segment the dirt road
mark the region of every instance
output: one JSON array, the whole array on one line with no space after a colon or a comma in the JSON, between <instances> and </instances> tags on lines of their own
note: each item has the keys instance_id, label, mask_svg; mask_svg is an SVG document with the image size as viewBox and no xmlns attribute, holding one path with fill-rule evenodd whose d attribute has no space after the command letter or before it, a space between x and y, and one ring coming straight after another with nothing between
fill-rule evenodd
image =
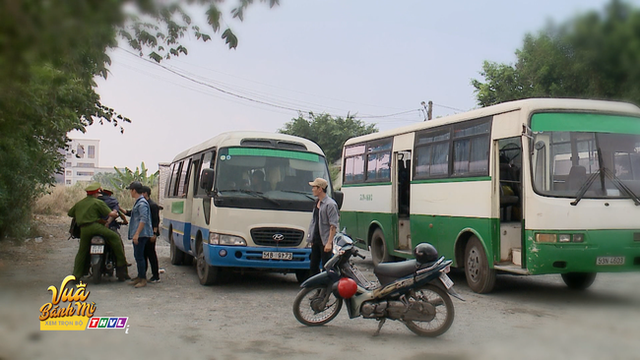
<instances>
[{"instance_id":1,"label":"dirt road","mask_svg":"<svg viewBox=\"0 0 640 360\"><path fill-rule=\"evenodd\" d=\"M456 318L450 331L435 339L417 337L400 323L388 321L379 336L373 338L377 325L376 321L361 319L349 320L345 310L327 326L311 328L299 324L292 315L291 306L298 289L294 275L268 274L232 275L224 285L210 287L199 285L194 267L169 265L169 249L165 241L158 242L159 265L166 269L161 282L137 290L125 283L113 282L87 286L88 301L96 303L96 317L128 317L128 328L75 331L40 331L39 308L51 300L50 285L59 287L63 278L71 272L78 240L66 240L67 218L43 218L48 233L40 239L0 241L0 359L104 359L108 358L205 359L467 359L640 359L640 274L601 274L587 292L568 291L558 276L523 277L499 276L497 290L490 295L477 295L468 289L461 274L452 274L458 291L466 298L466 302L454 300ZM356 263L371 277L370 257ZM127 243L127 258L133 261L132 247Z\"/></svg>"}]
</instances>

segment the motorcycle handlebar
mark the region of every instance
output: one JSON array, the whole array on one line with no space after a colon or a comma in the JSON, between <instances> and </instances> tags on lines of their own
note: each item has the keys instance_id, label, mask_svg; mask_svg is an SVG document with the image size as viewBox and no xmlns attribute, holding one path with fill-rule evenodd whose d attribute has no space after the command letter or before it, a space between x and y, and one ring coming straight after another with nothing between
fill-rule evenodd
<instances>
[{"instance_id":1,"label":"motorcycle handlebar","mask_svg":"<svg viewBox=\"0 0 640 360\"><path fill-rule=\"evenodd\" d=\"M354 249L355 251L354 250L354 255L359 257L364 260L365 259L367 258L365 256L360 254L358 251L359 250Z\"/></svg>"}]
</instances>

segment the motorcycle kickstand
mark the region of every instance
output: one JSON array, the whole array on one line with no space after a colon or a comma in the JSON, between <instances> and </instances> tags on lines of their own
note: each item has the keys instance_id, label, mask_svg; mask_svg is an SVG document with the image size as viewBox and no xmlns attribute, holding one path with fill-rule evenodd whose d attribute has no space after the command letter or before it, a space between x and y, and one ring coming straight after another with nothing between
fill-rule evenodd
<instances>
[{"instance_id":1,"label":"motorcycle kickstand","mask_svg":"<svg viewBox=\"0 0 640 360\"><path fill-rule=\"evenodd\" d=\"M386 321L386 318L382 318L377 320L379 321L378 326L378 327L376 331L373 335L374 336L378 336L380 333L382 327Z\"/></svg>"}]
</instances>

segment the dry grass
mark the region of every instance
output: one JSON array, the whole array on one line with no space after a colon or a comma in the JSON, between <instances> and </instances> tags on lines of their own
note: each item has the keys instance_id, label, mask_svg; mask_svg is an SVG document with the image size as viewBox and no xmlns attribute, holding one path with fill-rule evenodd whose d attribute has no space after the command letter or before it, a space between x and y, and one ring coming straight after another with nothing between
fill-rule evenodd
<instances>
[{"instance_id":1,"label":"dry grass","mask_svg":"<svg viewBox=\"0 0 640 360\"><path fill-rule=\"evenodd\" d=\"M87 195L84 189L86 185L79 183L73 186L57 185L49 189L49 193L42 196L36 200L33 210L33 214L51 215L66 216L67 212L74 204L82 199ZM116 190L115 195L122 209L131 209L133 205L134 201L128 190ZM157 185L152 190L152 199L158 202Z\"/></svg>"}]
</instances>

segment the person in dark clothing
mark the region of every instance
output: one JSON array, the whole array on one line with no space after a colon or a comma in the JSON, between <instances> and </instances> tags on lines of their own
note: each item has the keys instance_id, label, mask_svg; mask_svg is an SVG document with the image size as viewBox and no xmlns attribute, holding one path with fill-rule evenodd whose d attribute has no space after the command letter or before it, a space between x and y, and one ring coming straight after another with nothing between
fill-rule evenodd
<instances>
[{"instance_id":1,"label":"person in dark clothing","mask_svg":"<svg viewBox=\"0 0 640 360\"><path fill-rule=\"evenodd\" d=\"M147 264L150 264L152 272L152 276L149 281L153 283L156 283L160 281L159 274L159 269L157 255L155 248L156 244L156 240L159 235L159 224L160 220L159 216L160 206L152 200L150 199L151 193L151 189L146 186L142 186L142 193L149 204L151 212L152 227L154 235L146 245L144 253L145 259L145 268L148 268Z\"/></svg>"},{"instance_id":2,"label":"person in dark clothing","mask_svg":"<svg viewBox=\"0 0 640 360\"><path fill-rule=\"evenodd\" d=\"M113 191L106 189L102 189L101 194L97 199L104 201L108 205L111 210L116 210L119 217L123 220L122 224L127 225L128 223L125 217L120 208L118 200L113 196ZM118 232L121 224L114 220L110 222L108 228L117 232ZM108 218L104 218L104 220L108 220Z\"/></svg>"}]
</instances>

